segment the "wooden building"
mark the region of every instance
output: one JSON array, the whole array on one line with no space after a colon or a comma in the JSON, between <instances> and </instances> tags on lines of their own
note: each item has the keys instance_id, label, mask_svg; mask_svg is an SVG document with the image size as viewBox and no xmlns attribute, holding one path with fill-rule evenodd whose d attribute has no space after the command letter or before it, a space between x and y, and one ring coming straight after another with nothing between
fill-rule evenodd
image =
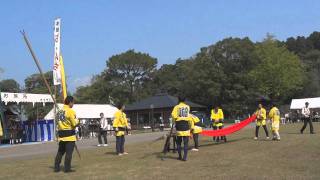
<instances>
[{"instance_id":1,"label":"wooden building","mask_svg":"<svg viewBox=\"0 0 320 180\"><path fill-rule=\"evenodd\" d=\"M170 127L170 123L169 118L171 117L171 113L173 108L178 102L178 98L167 94L159 94L154 96L143 99L132 104L126 106L125 112L126 112L128 119L129 117L133 129L139 129L145 127L152 127L153 123L155 128L158 128L162 119L166 127ZM185 102L191 107L191 111L205 111L207 107L188 101Z\"/></svg>"}]
</instances>

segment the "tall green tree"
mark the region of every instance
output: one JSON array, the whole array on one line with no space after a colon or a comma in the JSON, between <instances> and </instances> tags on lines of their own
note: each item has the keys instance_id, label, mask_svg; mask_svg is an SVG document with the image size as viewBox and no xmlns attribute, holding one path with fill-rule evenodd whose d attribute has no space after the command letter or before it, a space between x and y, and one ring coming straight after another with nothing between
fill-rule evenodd
<instances>
[{"instance_id":1,"label":"tall green tree","mask_svg":"<svg viewBox=\"0 0 320 180\"><path fill-rule=\"evenodd\" d=\"M302 89L303 81L304 79L303 66L298 56L287 50L285 46L279 46L278 42L272 39L266 39L264 42L256 44L256 53L259 59L259 63L250 73L252 78L252 82L255 86L259 93L264 96L269 98L274 101L285 101L298 91Z\"/></svg>"},{"instance_id":2,"label":"tall green tree","mask_svg":"<svg viewBox=\"0 0 320 180\"><path fill-rule=\"evenodd\" d=\"M150 56L150 55L132 50L129 50L124 53L112 56L107 62L107 68L103 74L105 79L110 81L114 89L111 96L125 102L131 102L135 100L140 98L142 94L138 90L143 88L146 81L150 81L153 73L155 72L157 64L157 59Z\"/></svg>"},{"instance_id":3,"label":"tall green tree","mask_svg":"<svg viewBox=\"0 0 320 180\"><path fill-rule=\"evenodd\" d=\"M27 93L43 94L47 94L49 93L47 88L46 88L45 84L42 79L40 74L32 74L25 79L25 87L24 91ZM34 120L38 118L43 118L53 107L53 105L47 105L43 107L42 104L38 104L37 103L35 107L29 104L25 106L25 107L27 114L28 119L33 120ZM52 71L48 71L44 75L50 86L52 91L54 90L53 79ZM58 103L62 103L62 97L60 92L60 88L58 85L57 90L56 98Z\"/></svg>"},{"instance_id":4,"label":"tall green tree","mask_svg":"<svg viewBox=\"0 0 320 180\"><path fill-rule=\"evenodd\" d=\"M77 90L74 95L76 97L77 103L86 103L101 104L112 103L112 99L110 102L110 97L112 89L112 88L111 84L100 75L96 75L98 76L93 77L91 81L90 85L78 87Z\"/></svg>"},{"instance_id":5,"label":"tall green tree","mask_svg":"<svg viewBox=\"0 0 320 180\"><path fill-rule=\"evenodd\" d=\"M311 97L320 96L320 50L314 49L312 50L311 50L303 56L303 60L306 72L306 75L307 77L304 84L303 95L307 97Z\"/></svg>"},{"instance_id":6,"label":"tall green tree","mask_svg":"<svg viewBox=\"0 0 320 180\"><path fill-rule=\"evenodd\" d=\"M6 79L1 81L0 82L0 90L4 92L13 92L17 93L21 91L20 88L20 86L18 82L13 79Z\"/></svg>"}]
</instances>

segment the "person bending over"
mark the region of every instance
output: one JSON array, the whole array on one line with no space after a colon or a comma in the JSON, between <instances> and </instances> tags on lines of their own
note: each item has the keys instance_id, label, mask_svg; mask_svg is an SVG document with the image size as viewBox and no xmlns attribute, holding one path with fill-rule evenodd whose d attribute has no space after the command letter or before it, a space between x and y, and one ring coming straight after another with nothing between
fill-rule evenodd
<instances>
[{"instance_id":1,"label":"person bending over","mask_svg":"<svg viewBox=\"0 0 320 180\"><path fill-rule=\"evenodd\" d=\"M214 109L211 110L211 117L213 130L222 129L224 126L223 122L224 118L224 115L222 109L220 108L216 105L215 104ZM214 135L213 140L214 141L219 142L219 137L215 137ZM221 140L224 140L224 142L228 141L226 140L226 136L221 136Z\"/></svg>"}]
</instances>

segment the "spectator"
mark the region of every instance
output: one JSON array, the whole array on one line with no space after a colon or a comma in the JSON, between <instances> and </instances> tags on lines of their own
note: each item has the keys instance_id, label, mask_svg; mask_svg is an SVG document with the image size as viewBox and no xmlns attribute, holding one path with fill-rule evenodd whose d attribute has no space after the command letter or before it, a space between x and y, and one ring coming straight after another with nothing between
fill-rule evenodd
<instances>
[{"instance_id":1,"label":"spectator","mask_svg":"<svg viewBox=\"0 0 320 180\"><path fill-rule=\"evenodd\" d=\"M108 120L104 117L104 113L100 113L100 120L99 124L100 126L98 132L98 140L99 144L97 146L101 147L102 146L108 146L107 136ZM104 140L104 144L102 141L102 136Z\"/></svg>"},{"instance_id":2,"label":"spectator","mask_svg":"<svg viewBox=\"0 0 320 180\"><path fill-rule=\"evenodd\" d=\"M306 101L305 106L302 110L302 112L301 112L304 123L304 124L301 130L300 131L301 134L303 134L303 132L305 129L308 123L309 123L310 129L310 134L314 134L313 126L311 118L310 114L311 116L311 114L309 106L309 103L307 102Z\"/></svg>"}]
</instances>

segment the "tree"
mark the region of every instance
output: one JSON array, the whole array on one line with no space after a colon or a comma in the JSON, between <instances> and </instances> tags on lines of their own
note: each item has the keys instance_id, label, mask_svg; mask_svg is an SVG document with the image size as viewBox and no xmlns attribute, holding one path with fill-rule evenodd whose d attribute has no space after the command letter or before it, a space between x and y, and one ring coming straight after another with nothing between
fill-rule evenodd
<instances>
[{"instance_id":1,"label":"tree","mask_svg":"<svg viewBox=\"0 0 320 180\"><path fill-rule=\"evenodd\" d=\"M257 57L254 51L255 47L254 43L248 38L227 38L215 44L213 51L212 52L212 56L215 57L216 61L219 65L224 76L221 80L221 93L219 94L220 98L220 102L226 110L228 112L232 115L240 114L244 114L247 109L255 104L255 95L251 84L249 80L249 72L256 67L257 63Z\"/></svg>"},{"instance_id":2,"label":"tree","mask_svg":"<svg viewBox=\"0 0 320 180\"><path fill-rule=\"evenodd\" d=\"M312 97L319 96L320 94L320 50L319 50L313 49L315 50L311 50L303 56L303 59L307 77L304 84L303 95L303 96L308 97Z\"/></svg>"},{"instance_id":3,"label":"tree","mask_svg":"<svg viewBox=\"0 0 320 180\"><path fill-rule=\"evenodd\" d=\"M256 45L256 53L259 59L259 65L250 72L252 81L259 93L264 96L269 98L274 101L286 100L298 91L302 89L304 77L302 64L298 56L287 50L284 46L281 46L274 40L269 39L265 41Z\"/></svg>"},{"instance_id":4,"label":"tree","mask_svg":"<svg viewBox=\"0 0 320 180\"><path fill-rule=\"evenodd\" d=\"M1 81L1 76L4 71L0 66L0 79Z\"/></svg>"},{"instance_id":5,"label":"tree","mask_svg":"<svg viewBox=\"0 0 320 180\"><path fill-rule=\"evenodd\" d=\"M291 51L300 56L306 53L311 49L313 48L312 41L311 43L310 39L306 38L303 36L299 36L296 38L292 38L292 37L287 39L286 43L286 47L287 47L289 51Z\"/></svg>"},{"instance_id":6,"label":"tree","mask_svg":"<svg viewBox=\"0 0 320 180\"><path fill-rule=\"evenodd\" d=\"M25 87L24 91L27 93L43 94L47 94L49 93L47 88L46 88L45 84L42 79L40 74L32 74L25 79ZM31 105L26 105L25 108L27 113L27 117L32 120L34 120L38 118L43 118L53 107L53 105L47 105L43 107L42 106L35 105L38 107L34 107ZM53 77L52 70L48 72L44 73L44 75L49 84L50 87L53 92L54 88L53 81ZM62 97L60 91L60 87L57 87L57 90L56 99L58 103L62 103Z\"/></svg>"},{"instance_id":7,"label":"tree","mask_svg":"<svg viewBox=\"0 0 320 180\"><path fill-rule=\"evenodd\" d=\"M111 103L110 99L110 95L112 90L112 87L108 81L104 80L102 76L101 75L93 77L91 81L92 81L90 85L78 87L76 93L73 95L76 97L77 103L91 103L100 104Z\"/></svg>"},{"instance_id":8,"label":"tree","mask_svg":"<svg viewBox=\"0 0 320 180\"><path fill-rule=\"evenodd\" d=\"M310 97L319 96L320 94L319 70L319 62L320 40L320 32L315 31L307 37L299 36L297 38L293 38L293 37L287 39L285 43L288 49L293 52L299 56L303 64L305 72L306 78L303 85L303 89L298 93L294 96L299 97Z\"/></svg>"},{"instance_id":9,"label":"tree","mask_svg":"<svg viewBox=\"0 0 320 180\"><path fill-rule=\"evenodd\" d=\"M153 91L152 94L161 93L168 93L174 95L178 93L180 81L179 82L178 76L177 65L167 64L163 64L160 69L155 72L154 77L152 83L152 87Z\"/></svg>"},{"instance_id":10,"label":"tree","mask_svg":"<svg viewBox=\"0 0 320 180\"><path fill-rule=\"evenodd\" d=\"M107 68L104 74L105 79L109 79L111 84L115 89L112 94L122 101L126 100L128 96L128 101L131 102L139 98L141 95L138 90L143 87L145 82L151 79L152 74L156 69L157 59L150 56L150 55L132 50L129 50L121 54L112 56L107 62Z\"/></svg>"},{"instance_id":11,"label":"tree","mask_svg":"<svg viewBox=\"0 0 320 180\"><path fill-rule=\"evenodd\" d=\"M4 92L12 92L16 93L20 92L20 86L18 82L13 79L8 79L0 81L0 90Z\"/></svg>"},{"instance_id":12,"label":"tree","mask_svg":"<svg viewBox=\"0 0 320 180\"><path fill-rule=\"evenodd\" d=\"M311 42L313 49L315 49L320 50L320 32L313 32L307 39Z\"/></svg>"}]
</instances>

